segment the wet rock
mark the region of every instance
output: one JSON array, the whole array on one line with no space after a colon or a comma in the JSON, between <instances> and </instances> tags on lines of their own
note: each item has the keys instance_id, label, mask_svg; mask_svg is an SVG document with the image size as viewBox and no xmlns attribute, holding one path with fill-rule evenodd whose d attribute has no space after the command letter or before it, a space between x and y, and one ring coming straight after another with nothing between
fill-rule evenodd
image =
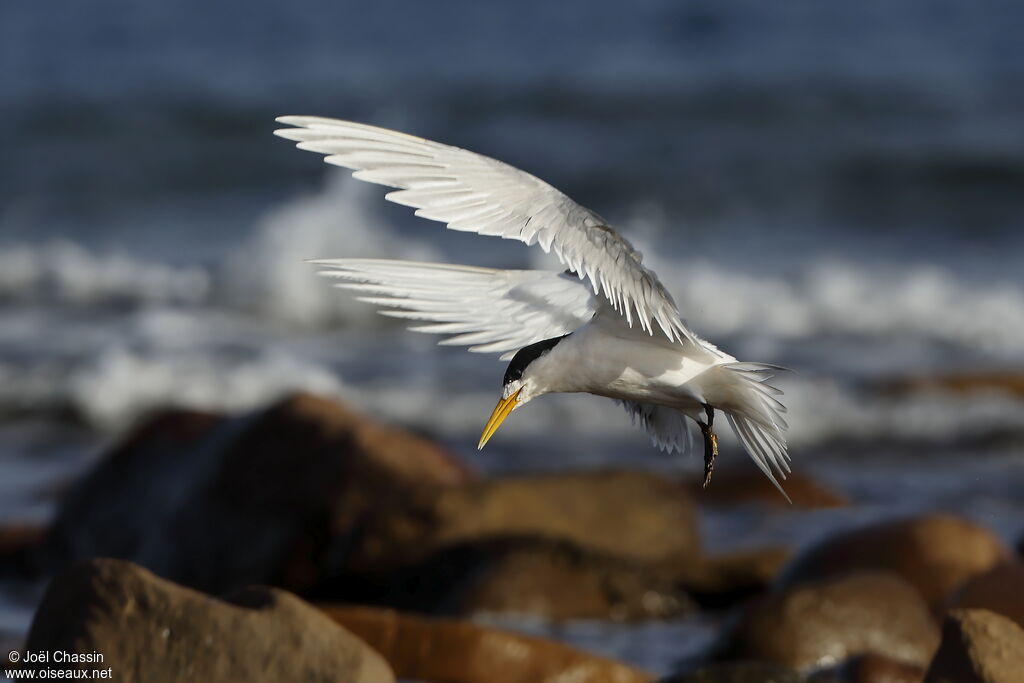
<instances>
[{"instance_id":1,"label":"wet rock","mask_svg":"<svg viewBox=\"0 0 1024 683\"><path fill-rule=\"evenodd\" d=\"M383 655L399 678L450 683L558 683L569 681L576 683L646 683L653 679L652 675L619 662L580 651L555 642L480 626L464 621L418 617L388 610L335 606L321 606L327 615L348 630L354 633Z\"/></svg>"},{"instance_id":2,"label":"wet rock","mask_svg":"<svg viewBox=\"0 0 1024 683\"><path fill-rule=\"evenodd\" d=\"M762 473L753 468L724 468L715 472L712 482L705 490L702 485L703 477L691 479L688 484L695 501L701 504L728 505L747 503L758 503L773 506L788 508L789 504ZM794 506L809 508L829 508L849 505L849 499L844 495L804 474L793 473L782 483Z\"/></svg>"},{"instance_id":3,"label":"wet rock","mask_svg":"<svg viewBox=\"0 0 1024 683\"><path fill-rule=\"evenodd\" d=\"M565 540L584 550L678 571L690 565L699 554L699 540L694 505L679 482L651 473L633 471L603 471L511 477L454 488L415 493L387 508L379 508L366 522L354 549L351 568L372 571L416 564L437 553L441 548L467 542L501 537L532 536Z\"/></svg>"},{"instance_id":4,"label":"wet rock","mask_svg":"<svg viewBox=\"0 0 1024 683\"><path fill-rule=\"evenodd\" d=\"M914 376L891 380L883 385L882 389L890 393L901 394L935 392L957 393L961 394L982 392L987 393L995 392L1024 397L1024 375L1010 372L994 372L990 373L971 373L931 376Z\"/></svg>"},{"instance_id":5,"label":"wet rock","mask_svg":"<svg viewBox=\"0 0 1024 683\"><path fill-rule=\"evenodd\" d=\"M926 605L916 590L896 575L879 572L855 574L802 585L762 598L749 605L726 635L721 654L724 659L761 660L800 670L831 665L858 654L875 653L916 664L926 665L937 647L939 634Z\"/></svg>"},{"instance_id":6,"label":"wet rock","mask_svg":"<svg viewBox=\"0 0 1024 683\"><path fill-rule=\"evenodd\" d=\"M975 608L986 609L1009 618L1024 629L1024 563L1014 562L998 566L969 580L956 591L949 603L949 608Z\"/></svg>"},{"instance_id":7,"label":"wet rock","mask_svg":"<svg viewBox=\"0 0 1024 683\"><path fill-rule=\"evenodd\" d=\"M480 613L509 613L536 616L554 620L578 618L628 620L671 617L692 612L696 607L683 588L645 564L581 549L570 541L532 536L509 536L463 542L443 548L423 562L385 571L343 574L326 583L314 594L316 599L387 606L412 611L446 615L470 615Z\"/></svg>"},{"instance_id":8,"label":"wet rock","mask_svg":"<svg viewBox=\"0 0 1024 683\"><path fill-rule=\"evenodd\" d=\"M45 538L46 529L42 525L30 523L9 523L0 528L0 576L28 578L37 573L37 561L35 556L37 551L42 545Z\"/></svg>"},{"instance_id":9,"label":"wet rock","mask_svg":"<svg viewBox=\"0 0 1024 683\"><path fill-rule=\"evenodd\" d=\"M805 676L791 669L777 665L759 662L736 662L711 664L700 668L693 672L664 679L658 683L803 683L808 680Z\"/></svg>"},{"instance_id":10,"label":"wet rock","mask_svg":"<svg viewBox=\"0 0 1024 683\"><path fill-rule=\"evenodd\" d=\"M425 439L378 423L329 400L300 393L257 413L230 420L174 410L145 425L106 457L64 502L47 543L48 564L56 569L82 557L109 556L131 559L175 581L216 593L251 583L272 583L300 591L333 571L346 536L371 507L415 489L463 482L470 478L467 472L441 448Z\"/></svg>"},{"instance_id":11,"label":"wet rock","mask_svg":"<svg viewBox=\"0 0 1024 683\"><path fill-rule=\"evenodd\" d=\"M510 539L486 544L472 544L481 560L448 598L449 609L458 614L493 613L513 613L534 615L554 620L577 618L631 620L673 617L692 612L696 607L685 591L642 564L582 550L568 542L545 539ZM445 566L451 566L451 552L445 552L439 560Z\"/></svg>"},{"instance_id":12,"label":"wet rock","mask_svg":"<svg viewBox=\"0 0 1024 683\"><path fill-rule=\"evenodd\" d=\"M792 586L802 582L836 576L859 570L882 570L896 572L918 589L936 614L941 613L951 591L965 581L987 571L1007 559L1008 551L999 539L987 529L963 519L946 515L931 515L879 523L830 537L802 554L782 575L782 586Z\"/></svg>"},{"instance_id":13,"label":"wet rock","mask_svg":"<svg viewBox=\"0 0 1024 683\"><path fill-rule=\"evenodd\" d=\"M941 645L925 676L924 683L1013 683L1024 680L1024 631L1011 620L987 610L952 610L943 623Z\"/></svg>"},{"instance_id":14,"label":"wet rock","mask_svg":"<svg viewBox=\"0 0 1024 683\"><path fill-rule=\"evenodd\" d=\"M66 668L110 670L115 681L158 683L162 681L323 681L353 683L393 683L394 678L388 666L374 650L313 607L284 591L262 588L249 589L223 601L174 584L126 561L103 559L81 564L52 580L33 621L25 649L103 654L102 663L62 664Z\"/></svg>"},{"instance_id":15,"label":"wet rock","mask_svg":"<svg viewBox=\"0 0 1024 683\"><path fill-rule=\"evenodd\" d=\"M853 657L835 669L811 677L811 683L921 683L925 674L925 667L872 653Z\"/></svg>"},{"instance_id":16,"label":"wet rock","mask_svg":"<svg viewBox=\"0 0 1024 683\"><path fill-rule=\"evenodd\" d=\"M704 557L691 568L686 577L685 584L690 595L703 607L720 608L732 605L769 589L781 570L793 555L789 549L780 547L737 551Z\"/></svg>"}]
</instances>

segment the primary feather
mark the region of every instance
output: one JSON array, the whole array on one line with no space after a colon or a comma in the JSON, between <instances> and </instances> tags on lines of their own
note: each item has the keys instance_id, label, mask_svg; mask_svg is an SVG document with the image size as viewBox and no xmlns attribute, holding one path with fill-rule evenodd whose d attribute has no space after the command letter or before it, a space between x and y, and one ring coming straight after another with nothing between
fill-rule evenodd
<instances>
[{"instance_id":1,"label":"primary feather","mask_svg":"<svg viewBox=\"0 0 1024 683\"><path fill-rule=\"evenodd\" d=\"M297 142L299 148L326 154L326 162L355 170L354 178L397 188L385 197L391 201L416 208L416 215L446 223L450 229L519 240L554 253L571 271L587 276L596 292L607 298L615 310L650 333L660 332L671 340L696 338L683 324L673 299L653 272L642 265L642 255L601 218L540 179L497 160L473 152L402 133L353 122L306 116L283 116L276 121L294 127L277 130L274 134Z\"/></svg>"}]
</instances>

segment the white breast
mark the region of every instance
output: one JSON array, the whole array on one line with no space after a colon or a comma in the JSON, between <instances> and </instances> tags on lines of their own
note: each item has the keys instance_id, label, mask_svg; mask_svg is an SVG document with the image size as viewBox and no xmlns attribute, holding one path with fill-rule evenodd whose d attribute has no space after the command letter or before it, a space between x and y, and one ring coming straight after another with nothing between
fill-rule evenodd
<instances>
[{"instance_id":1,"label":"white breast","mask_svg":"<svg viewBox=\"0 0 1024 683\"><path fill-rule=\"evenodd\" d=\"M673 343L658 335L652 336L638 328L629 328L619 316L599 316L566 338L540 360L534 376L547 392L585 392L618 399L648 402L677 407L690 407L702 401L700 382L692 381L712 366L736 360L714 348L703 348L690 343Z\"/></svg>"}]
</instances>

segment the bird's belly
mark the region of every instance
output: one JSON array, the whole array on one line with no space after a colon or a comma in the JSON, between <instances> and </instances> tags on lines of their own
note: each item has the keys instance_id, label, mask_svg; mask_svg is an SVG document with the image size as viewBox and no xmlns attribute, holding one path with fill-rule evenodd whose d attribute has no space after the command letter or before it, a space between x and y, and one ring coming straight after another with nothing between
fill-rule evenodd
<instances>
[{"instance_id":1,"label":"bird's belly","mask_svg":"<svg viewBox=\"0 0 1024 683\"><path fill-rule=\"evenodd\" d=\"M705 359L688 356L682 346L663 344L640 337L624 339L612 336L592 334L582 337L575 346L574 378L578 386L571 390L591 393L616 399L653 403L681 408L693 408L703 401L699 389L692 380L710 367Z\"/></svg>"}]
</instances>

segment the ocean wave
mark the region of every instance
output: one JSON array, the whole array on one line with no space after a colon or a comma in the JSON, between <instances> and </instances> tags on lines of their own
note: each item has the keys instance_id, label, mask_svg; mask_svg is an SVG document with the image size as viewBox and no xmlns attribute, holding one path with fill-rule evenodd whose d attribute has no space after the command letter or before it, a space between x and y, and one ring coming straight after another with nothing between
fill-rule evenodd
<instances>
[{"instance_id":1,"label":"ocean wave","mask_svg":"<svg viewBox=\"0 0 1024 683\"><path fill-rule=\"evenodd\" d=\"M274 321L286 326L358 325L370 329L394 328L395 322L375 314L375 309L330 286L306 259L343 256L474 262L472 257L446 259L431 243L431 234L441 238L440 227L427 226L420 235L411 230L402 231L383 219L378 189L334 173L319 193L290 200L264 217L254 229L251 237L213 266L174 266L117 254L101 254L70 242L0 248L0 301L20 303L56 303L84 308L130 303L144 308L159 305L212 308ZM776 275L765 268L672 256L661 229L642 216L625 222L623 229L647 255L647 262L661 275L686 318L699 333L713 339L744 338L784 344L796 340L869 339L884 347L901 338L965 350L973 355L1018 360L1024 355L1024 290L1017 279L984 279L929 263L867 263L808 253L798 263L780 264ZM525 267L559 267L551 256L525 249Z\"/></svg>"}]
</instances>

